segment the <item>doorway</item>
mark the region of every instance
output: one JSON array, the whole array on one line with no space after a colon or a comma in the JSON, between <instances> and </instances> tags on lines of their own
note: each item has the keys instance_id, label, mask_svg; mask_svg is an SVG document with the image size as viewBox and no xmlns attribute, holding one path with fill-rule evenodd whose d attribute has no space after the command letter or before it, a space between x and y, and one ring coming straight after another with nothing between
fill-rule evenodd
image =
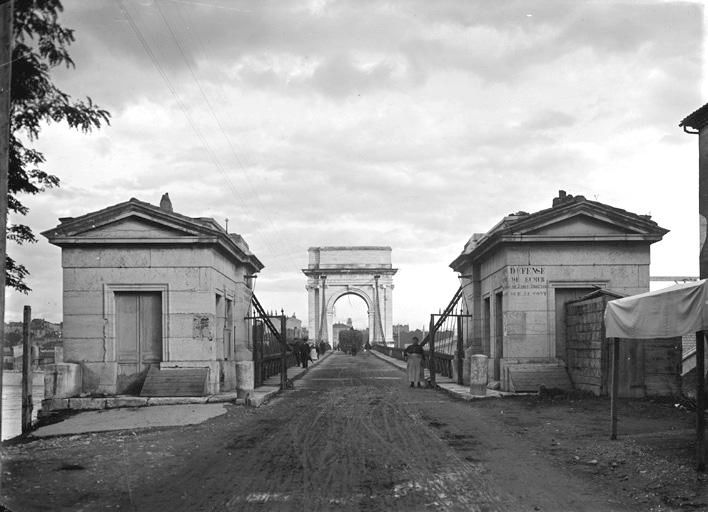
<instances>
[{"instance_id":1,"label":"doorway","mask_svg":"<svg viewBox=\"0 0 708 512\"><path fill-rule=\"evenodd\" d=\"M152 365L159 364L162 359L162 297L160 292L115 292L115 301L116 357L118 365L118 392L130 392L138 383L141 387L147 370Z\"/></svg>"}]
</instances>

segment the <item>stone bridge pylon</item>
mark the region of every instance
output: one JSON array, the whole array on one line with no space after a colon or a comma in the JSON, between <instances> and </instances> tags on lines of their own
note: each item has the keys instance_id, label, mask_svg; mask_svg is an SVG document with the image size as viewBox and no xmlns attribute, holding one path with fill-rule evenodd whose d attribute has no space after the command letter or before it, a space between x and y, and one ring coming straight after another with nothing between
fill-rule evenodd
<instances>
[{"instance_id":1,"label":"stone bridge pylon","mask_svg":"<svg viewBox=\"0 0 708 512\"><path fill-rule=\"evenodd\" d=\"M391 247L365 246L338 246L336 247L312 247L308 249L309 257L308 268L302 271L308 278L306 288L308 292L308 330L310 339L328 342L334 346L338 340L333 340L334 304L343 296L353 294L363 299L367 306L368 312L369 339L371 343L393 344L392 309L393 275L398 271L391 266Z\"/></svg>"}]
</instances>

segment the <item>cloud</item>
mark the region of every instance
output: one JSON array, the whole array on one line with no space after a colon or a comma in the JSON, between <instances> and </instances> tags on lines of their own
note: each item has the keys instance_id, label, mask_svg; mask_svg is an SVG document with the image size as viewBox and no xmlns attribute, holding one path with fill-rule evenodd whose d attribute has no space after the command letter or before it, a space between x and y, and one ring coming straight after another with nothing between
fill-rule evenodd
<instances>
[{"instance_id":1,"label":"cloud","mask_svg":"<svg viewBox=\"0 0 708 512\"><path fill-rule=\"evenodd\" d=\"M458 282L447 266L473 232L485 232L510 211L546 209L559 188L641 213L649 209L672 234L651 265L689 273L696 264L682 247L694 245L695 233L682 227L695 217L690 201L676 200L695 188L695 141L681 132L677 121L700 105L702 5L682 2L436 1L329 1L123 0L127 15L115 0L66 1L62 22L76 30L75 70L55 69L57 83L75 97L89 96L113 113L112 125L90 135L76 134L57 124L44 129L37 146L47 154L47 170L61 176L62 187L28 199L31 225L40 231L56 225L58 217L78 215L135 197L155 204L168 191L178 212L193 216L212 216L243 236L266 267L257 285L269 302L306 318L303 269L309 245L390 245L399 270L394 301L396 321L412 323L447 303ZM30 265L38 302L59 306L61 300L58 249L44 243L12 250ZM20 311L24 297L12 297L10 310Z\"/></svg>"}]
</instances>

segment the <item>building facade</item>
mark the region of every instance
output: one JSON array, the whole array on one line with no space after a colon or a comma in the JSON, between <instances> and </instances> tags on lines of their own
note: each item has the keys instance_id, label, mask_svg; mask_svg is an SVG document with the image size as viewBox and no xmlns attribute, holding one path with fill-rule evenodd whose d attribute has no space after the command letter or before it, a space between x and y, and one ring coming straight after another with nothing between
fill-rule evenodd
<instances>
[{"instance_id":1,"label":"building facade","mask_svg":"<svg viewBox=\"0 0 708 512\"><path fill-rule=\"evenodd\" d=\"M174 212L166 193L159 207L134 199L74 218L62 218L59 225L43 233L51 243L62 248L63 288L63 328L64 361L81 365L83 392L118 394L139 392L149 369L201 368L206 370L206 391L210 393L237 388L238 372L250 372L252 381L252 358L246 324L252 293L253 275L264 267L239 235L227 232L211 218L192 218Z\"/></svg>"},{"instance_id":2,"label":"building facade","mask_svg":"<svg viewBox=\"0 0 708 512\"><path fill-rule=\"evenodd\" d=\"M639 215L578 196L572 197L561 190L550 208L533 213L521 212L505 217L487 233L473 235L462 252L450 265L460 276L466 310L472 317L470 351L489 356L489 378L501 381L502 389L514 389L514 371L518 376L539 370L551 372L555 366L565 371L567 356L565 321L565 305L598 289L607 289L623 296L649 291L650 244L660 240L668 232L645 215Z\"/></svg>"}]
</instances>

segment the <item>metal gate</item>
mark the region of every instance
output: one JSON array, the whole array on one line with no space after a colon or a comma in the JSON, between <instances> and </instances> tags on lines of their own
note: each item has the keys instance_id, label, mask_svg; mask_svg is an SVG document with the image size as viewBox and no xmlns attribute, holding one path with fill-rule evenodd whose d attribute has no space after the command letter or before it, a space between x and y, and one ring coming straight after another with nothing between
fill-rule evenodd
<instances>
[{"instance_id":1,"label":"metal gate","mask_svg":"<svg viewBox=\"0 0 708 512\"><path fill-rule=\"evenodd\" d=\"M449 304L442 313L430 314L429 332L420 344L428 346L427 358L424 364L429 371L431 385L435 385L437 373L452 379L456 373L458 384L463 384L463 375L464 359L466 318L472 318L472 315L464 314L461 300L462 294L461 286L455 293ZM453 364L457 366L453 372Z\"/></svg>"},{"instance_id":2,"label":"metal gate","mask_svg":"<svg viewBox=\"0 0 708 512\"><path fill-rule=\"evenodd\" d=\"M287 343L286 317L282 310L280 315L273 313L267 314L254 294L251 301L254 312L253 316L244 317L246 321L250 323L249 333L253 355L254 369L254 387L259 387L269 378L280 373L280 389L287 389L287 367L295 365L295 358ZM274 320L277 324L279 319L280 329L275 328Z\"/></svg>"}]
</instances>

